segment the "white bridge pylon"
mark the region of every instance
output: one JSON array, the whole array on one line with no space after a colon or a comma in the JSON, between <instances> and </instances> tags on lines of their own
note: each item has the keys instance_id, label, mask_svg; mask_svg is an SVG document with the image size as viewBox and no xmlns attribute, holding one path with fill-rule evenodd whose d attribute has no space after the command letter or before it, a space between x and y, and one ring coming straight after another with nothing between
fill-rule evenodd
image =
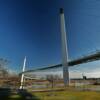
<instances>
[{"instance_id":1,"label":"white bridge pylon","mask_svg":"<svg viewBox=\"0 0 100 100\"><path fill-rule=\"evenodd\" d=\"M21 78L21 82L20 89L24 89L24 73L22 73ZM25 56L23 65L23 69L22 72L26 71L25 70L26 64L26 56Z\"/></svg>"},{"instance_id":2,"label":"white bridge pylon","mask_svg":"<svg viewBox=\"0 0 100 100\"><path fill-rule=\"evenodd\" d=\"M66 31L65 23L64 12L63 8L60 8L60 17L61 31L61 42L62 46L61 44L62 54L62 60L63 72L63 76L65 88L67 86L69 86L69 77L68 64L68 51L67 44Z\"/></svg>"}]
</instances>

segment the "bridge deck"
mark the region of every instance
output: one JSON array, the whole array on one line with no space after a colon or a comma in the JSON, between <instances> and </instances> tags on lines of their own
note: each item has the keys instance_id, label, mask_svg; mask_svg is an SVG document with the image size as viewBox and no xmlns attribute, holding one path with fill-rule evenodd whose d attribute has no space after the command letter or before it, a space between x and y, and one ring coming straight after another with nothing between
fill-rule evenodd
<instances>
[{"instance_id":1,"label":"bridge deck","mask_svg":"<svg viewBox=\"0 0 100 100\"><path fill-rule=\"evenodd\" d=\"M96 52L96 53L82 57L68 62L68 66L71 67L75 65L76 65L80 64L94 61L99 60L100 60L100 52ZM56 68L62 67L62 64L56 64L58 65L49 66L41 68L30 70L23 72L24 73L37 71L42 70L46 70Z\"/></svg>"}]
</instances>

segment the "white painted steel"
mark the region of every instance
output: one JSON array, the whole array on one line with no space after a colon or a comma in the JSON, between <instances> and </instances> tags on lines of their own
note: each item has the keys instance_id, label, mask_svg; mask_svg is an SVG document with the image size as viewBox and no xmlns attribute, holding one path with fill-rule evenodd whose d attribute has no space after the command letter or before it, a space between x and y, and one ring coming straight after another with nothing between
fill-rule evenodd
<instances>
[{"instance_id":1,"label":"white painted steel","mask_svg":"<svg viewBox=\"0 0 100 100\"><path fill-rule=\"evenodd\" d=\"M63 72L64 84L65 86L69 85L69 77L68 64L68 52L67 45L66 32L65 23L64 12L62 8L60 10L60 17L61 31L61 44L62 48L61 46L62 50L62 60Z\"/></svg>"},{"instance_id":2,"label":"white painted steel","mask_svg":"<svg viewBox=\"0 0 100 100\"><path fill-rule=\"evenodd\" d=\"M21 84L20 89L23 89L24 88L23 84L24 86L24 73L23 74L22 72L21 80ZM26 58L25 56L23 66L23 70L22 71L24 72L25 70L26 62Z\"/></svg>"}]
</instances>

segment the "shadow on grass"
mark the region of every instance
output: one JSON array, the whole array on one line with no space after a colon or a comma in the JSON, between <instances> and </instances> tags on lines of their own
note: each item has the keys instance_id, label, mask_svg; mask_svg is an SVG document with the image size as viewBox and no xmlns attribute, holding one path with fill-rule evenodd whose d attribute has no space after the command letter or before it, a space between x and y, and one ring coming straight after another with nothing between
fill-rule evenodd
<instances>
[{"instance_id":1,"label":"shadow on grass","mask_svg":"<svg viewBox=\"0 0 100 100\"><path fill-rule=\"evenodd\" d=\"M0 100L9 100L9 96L11 95L11 90L8 88L0 88Z\"/></svg>"},{"instance_id":2,"label":"shadow on grass","mask_svg":"<svg viewBox=\"0 0 100 100\"><path fill-rule=\"evenodd\" d=\"M0 88L0 100L41 100L39 98L34 95L30 94L32 93L27 92L27 90L18 90L17 94L16 94L18 97L11 98L12 95L13 97L13 93L10 88Z\"/></svg>"},{"instance_id":3,"label":"shadow on grass","mask_svg":"<svg viewBox=\"0 0 100 100\"><path fill-rule=\"evenodd\" d=\"M18 90L18 94L20 95L20 98L16 100L41 100L39 98L34 95L30 94L32 93L27 92L27 90Z\"/></svg>"}]
</instances>

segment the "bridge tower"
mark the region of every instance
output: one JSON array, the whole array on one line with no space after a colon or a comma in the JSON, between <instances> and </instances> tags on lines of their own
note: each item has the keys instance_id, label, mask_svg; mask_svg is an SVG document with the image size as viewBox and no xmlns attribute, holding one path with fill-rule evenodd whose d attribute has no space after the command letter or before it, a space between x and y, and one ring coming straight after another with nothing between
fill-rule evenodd
<instances>
[{"instance_id":1,"label":"bridge tower","mask_svg":"<svg viewBox=\"0 0 100 100\"><path fill-rule=\"evenodd\" d=\"M60 17L61 31L61 42L62 56L62 60L63 72L63 76L65 88L67 86L69 86L69 76L68 63L68 51L67 46L67 42L66 38L67 40L66 36L66 32L65 23L64 12L63 8L60 8Z\"/></svg>"},{"instance_id":2,"label":"bridge tower","mask_svg":"<svg viewBox=\"0 0 100 100\"><path fill-rule=\"evenodd\" d=\"M24 73L22 73L21 80L21 84L20 89L24 89ZM22 72L26 71L25 70L26 62L26 56L24 59L23 68Z\"/></svg>"}]
</instances>

